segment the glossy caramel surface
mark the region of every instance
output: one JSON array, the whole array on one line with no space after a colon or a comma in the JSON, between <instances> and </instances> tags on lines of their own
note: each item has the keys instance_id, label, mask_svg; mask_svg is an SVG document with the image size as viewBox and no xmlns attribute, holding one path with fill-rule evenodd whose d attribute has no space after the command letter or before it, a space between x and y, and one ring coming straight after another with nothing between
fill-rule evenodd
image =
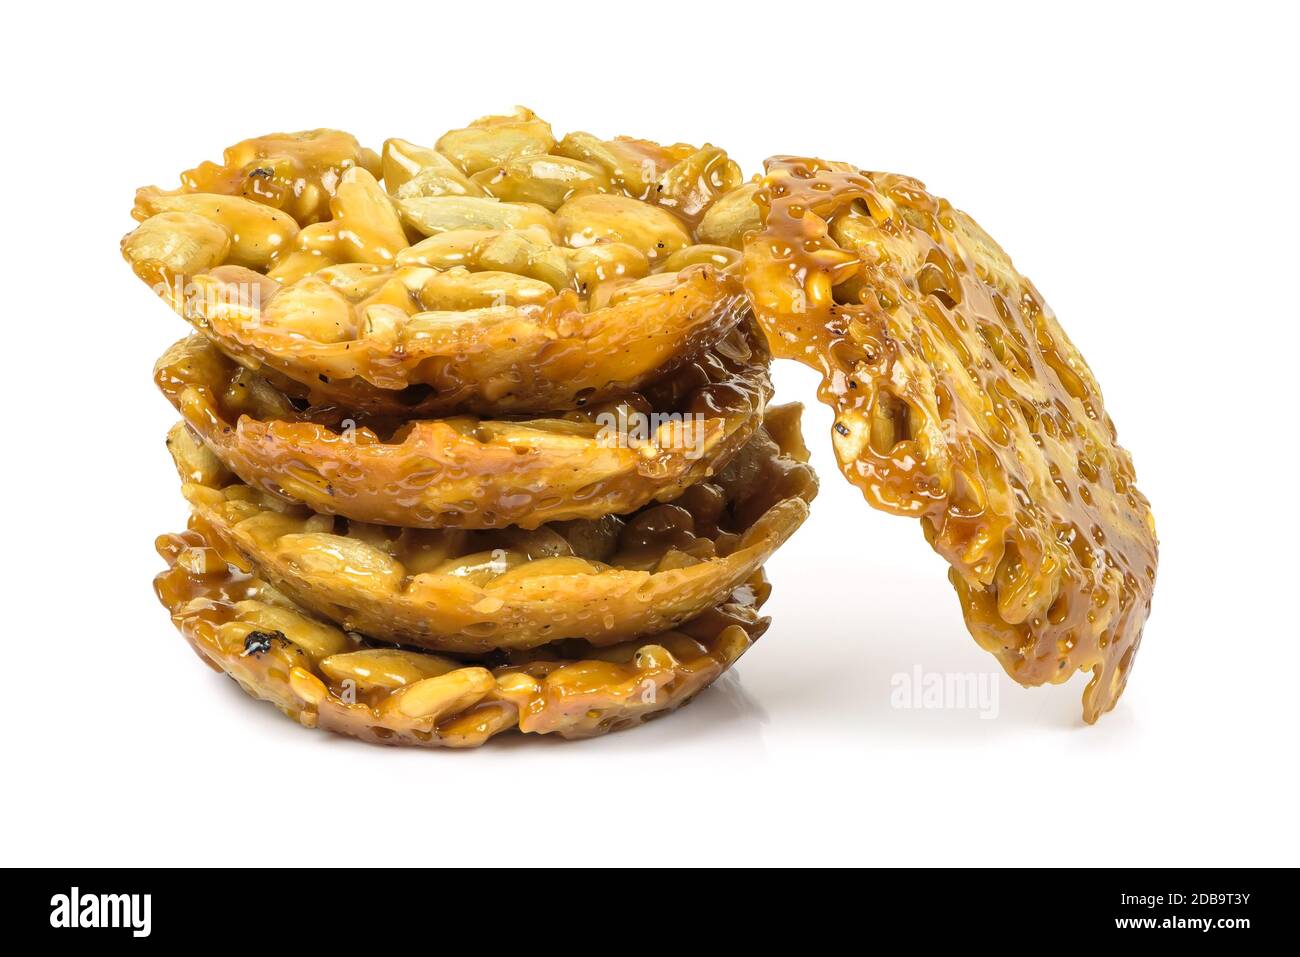
<instances>
[{"instance_id":1,"label":"glossy caramel surface","mask_svg":"<svg viewBox=\"0 0 1300 957\"><path fill-rule=\"evenodd\" d=\"M180 175L184 192L243 197L284 211L302 226L329 219L329 203L347 169L362 167L377 177L380 173L380 156L363 147L349 134L336 130L318 129L298 133L266 135L245 140L225 150L221 164L206 161Z\"/></svg>"},{"instance_id":2,"label":"glossy caramel surface","mask_svg":"<svg viewBox=\"0 0 1300 957\"><path fill-rule=\"evenodd\" d=\"M155 366L155 380L162 392L223 464L250 485L325 513L373 523L419 528L497 528L513 525L531 530L549 522L627 514L655 501L669 501L717 472L755 434L771 391L766 341L750 320L709 351L662 380L612 406L591 403L582 409L538 419L486 420L468 416L439 419L375 418L335 406L313 407L292 401L261 376L233 362L201 335L174 344ZM611 422L646 422L645 436L609 427Z\"/></svg>"},{"instance_id":3,"label":"glossy caramel surface","mask_svg":"<svg viewBox=\"0 0 1300 957\"><path fill-rule=\"evenodd\" d=\"M173 428L167 441L193 512L250 560L257 573L310 612L380 640L456 653L482 654L494 649L529 648L578 636L595 645L613 644L676 627L718 602L752 574L802 523L818 487L798 435L799 406L771 408L754 437L715 477L692 486L670 503L649 505L629 515L548 524L530 531L514 527L480 532L463 529L425 530L366 524L315 513L238 481L183 423Z\"/></svg>"},{"instance_id":4,"label":"glossy caramel surface","mask_svg":"<svg viewBox=\"0 0 1300 957\"><path fill-rule=\"evenodd\" d=\"M727 333L745 313L737 249L722 243L736 236L732 213L712 218L703 241L699 232L716 202L742 183L739 168L720 150L576 133L557 140L545 122L523 109L448 132L431 148L389 139L380 157L338 130L260 136L229 147L221 164L205 163L183 174L180 190L139 189L133 214L141 225L123 240L122 252L136 273L228 355L252 369L268 368L313 400L381 414L535 414L621 396L694 358Z\"/></svg>"},{"instance_id":5,"label":"glossy caramel surface","mask_svg":"<svg viewBox=\"0 0 1300 957\"><path fill-rule=\"evenodd\" d=\"M772 158L756 194L762 227L747 234L744 269L747 294L777 356L797 359L823 374L819 397L837 412L832 439L841 469L875 507L919 519L932 546L949 562L968 626L979 643L997 656L1011 677L1026 685L1064 681L1080 669L1093 675L1084 693L1084 717L1090 722L1114 706L1125 686L1148 614L1157 563L1155 526L1148 503L1136 487L1131 459L1118 443L1097 382L1032 283L1017 273L1007 255L971 218L911 178L807 158Z\"/></svg>"},{"instance_id":6,"label":"glossy caramel surface","mask_svg":"<svg viewBox=\"0 0 1300 957\"><path fill-rule=\"evenodd\" d=\"M245 560L210 526L195 518L185 533L160 536L156 547L169 566L154 581L156 594L189 644L204 662L234 678L248 694L269 702L306 727L326 729L377 744L458 748L477 747L504 730L580 739L622 729L676 709L722 674L767 628L767 620L756 615L769 590L760 573L736 589L724 602L678 628L646 641L596 648L576 640L538 650L475 661L378 644L305 613L253 572Z\"/></svg>"}]
</instances>

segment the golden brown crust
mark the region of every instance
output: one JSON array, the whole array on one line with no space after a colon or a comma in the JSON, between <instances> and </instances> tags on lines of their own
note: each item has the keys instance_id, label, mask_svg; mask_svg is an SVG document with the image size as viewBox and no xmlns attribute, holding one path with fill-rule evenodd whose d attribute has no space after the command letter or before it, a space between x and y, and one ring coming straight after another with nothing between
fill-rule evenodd
<instances>
[{"instance_id":1,"label":"golden brown crust","mask_svg":"<svg viewBox=\"0 0 1300 957\"><path fill-rule=\"evenodd\" d=\"M335 403L373 414L447 415L462 412L490 415L539 413L606 400L636 390L699 354L735 326L747 310L738 280L704 263L627 288L620 300L589 312L573 290L564 290L540 306L483 306L465 310L424 310L417 299L401 307L346 298L356 287L337 291L329 302L347 315L358 335L332 343L306 337L295 326L263 322L263 312L244 303L242 289L257 288L264 307L306 312L307 306L285 305L309 287L314 291L322 280L315 274L285 288L272 288L252 270L224 265L189 280L190 298L171 302L227 354L252 369L267 369L294 382L315 403ZM424 267L402 266L382 273L393 290L419 284L436 271ZM177 280L164 280L161 288L169 294L177 288Z\"/></svg>"},{"instance_id":2,"label":"golden brown crust","mask_svg":"<svg viewBox=\"0 0 1300 957\"><path fill-rule=\"evenodd\" d=\"M179 424L168 437L192 510L253 561L259 574L308 610L377 639L472 655L496 648L526 648L576 636L603 646L673 628L713 605L752 574L803 521L817 486L811 468L789 456L762 429L711 482L694 485L673 503L649 506L627 517L551 524L529 532L518 529L425 531L366 525L320 515L249 487L231 476L185 426ZM789 437L790 410L771 412L778 436Z\"/></svg>"},{"instance_id":3,"label":"golden brown crust","mask_svg":"<svg viewBox=\"0 0 1300 957\"><path fill-rule=\"evenodd\" d=\"M668 501L713 474L747 442L759 424L771 390L767 374L768 353L762 335L748 322L707 354L646 391L636 407L626 403L613 410L596 406L561 418L521 421L489 421L468 417L397 422L370 419L335 408L298 408L259 376L230 361L205 338L195 335L172 346L155 367L155 382L223 464L252 486L301 502L317 511L367 522L421 528L498 528L513 524L530 530L548 522L629 513L653 501Z\"/></svg>"},{"instance_id":4,"label":"golden brown crust","mask_svg":"<svg viewBox=\"0 0 1300 957\"><path fill-rule=\"evenodd\" d=\"M185 174L182 190L141 189L133 212L142 225L123 241L123 253L139 276L237 362L286 377L316 404L333 402L373 414L535 414L607 399L636 389L714 344L746 311L734 252L700 244L694 228L719 197L740 184L740 172L721 150L572 135L557 143L546 124L525 110L507 117L490 117L443 137L437 150L389 140L381 163L344 133L274 134L232 146L223 165L206 164Z\"/></svg>"},{"instance_id":5,"label":"golden brown crust","mask_svg":"<svg viewBox=\"0 0 1300 957\"><path fill-rule=\"evenodd\" d=\"M581 739L632 726L680 707L727 669L767 628L756 612L769 591L760 572L722 604L675 631L650 640L597 649L577 641L495 662L463 662L424 652L380 646L308 616L250 571L243 558L197 518L185 534L160 536L156 546L170 568L155 578L155 591L181 633L203 661L234 678L251 696L270 702L304 726L322 728L378 744L460 748L475 747L505 730Z\"/></svg>"},{"instance_id":6,"label":"golden brown crust","mask_svg":"<svg viewBox=\"0 0 1300 957\"><path fill-rule=\"evenodd\" d=\"M1131 457L1118 444L1096 380L1032 284L1017 273L1005 253L965 214L929 194L917 180L814 159L772 158L756 197L762 212L762 230L749 233L745 248L745 280L750 299L776 355L800 359L824 375L819 397L837 411L833 441L841 468L876 508L920 518L931 545L949 562L968 626L980 644L995 654L1012 677L1026 685L1063 681L1079 669L1094 675L1084 694L1084 716L1090 722L1113 706L1123 690L1150 606L1157 559L1156 535L1148 502L1135 487Z\"/></svg>"}]
</instances>

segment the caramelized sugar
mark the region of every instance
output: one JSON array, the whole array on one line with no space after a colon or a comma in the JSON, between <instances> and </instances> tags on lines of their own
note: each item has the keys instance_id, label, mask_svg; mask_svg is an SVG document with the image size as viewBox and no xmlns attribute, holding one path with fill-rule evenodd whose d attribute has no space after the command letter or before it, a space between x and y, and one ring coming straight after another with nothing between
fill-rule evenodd
<instances>
[{"instance_id":1,"label":"caramelized sugar","mask_svg":"<svg viewBox=\"0 0 1300 957\"><path fill-rule=\"evenodd\" d=\"M638 394L550 417L521 420L485 420L469 416L433 420L372 417L334 406L317 407L291 401L263 377L230 360L202 336L195 335L171 347L155 366L155 382L223 464L254 487L306 504L317 511L369 522L424 528L492 528L515 525L531 529L549 522L629 513L650 503L675 498L692 485L713 475L754 435L771 392L766 343L757 328L748 321L708 352Z\"/></svg>"},{"instance_id":2,"label":"caramelized sugar","mask_svg":"<svg viewBox=\"0 0 1300 957\"><path fill-rule=\"evenodd\" d=\"M378 155L362 146L348 133L327 128L296 133L278 133L247 139L226 149L221 164L206 161L181 174L182 188L187 192L240 196L284 210L304 226L330 217L330 199L334 196L341 177L347 169L359 166L378 176L380 172Z\"/></svg>"},{"instance_id":3,"label":"caramelized sugar","mask_svg":"<svg viewBox=\"0 0 1300 957\"><path fill-rule=\"evenodd\" d=\"M760 572L735 590L725 603L652 640L598 648L578 639L528 652L500 653L487 660L462 660L411 649L380 645L306 615L255 574L214 528L195 517L185 533L161 536L156 545L169 567L155 579L155 591L183 636L206 663L236 679L249 695L271 702L300 723L386 745L473 747L508 729L578 739L621 729L678 708L725 671L765 630L768 622L756 614L770 591Z\"/></svg>"},{"instance_id":4,"label":"caramelized sugar","mask_svg":"<svg viewBox=\"0 0 1300 957\"><path fill-rule=\"evenodd\" d=\"M310 612L377 639L455 653L476 654L509 647L534 647L575 636L603 646L675 628L718 602L753 574L805 519L817 486L812 470L777 442L790 442L799 409L786 407L769 413L776 434L760 428L746 446L710 480L692 486L671 503L649 505L627 516L550 523L530 531L515 527L475 531L458 528L427 530L361 523L319 514L237 481L184 424L176 425L167 440L193 511L250 560L260 576Z\"/></svg>"},{"instance_id":5,"label":"caramelized sugar","mask_svg":"<svg viewBox=\"0 0 1300 957\"><path fill-rule=\"evenodd\" d=\"M523 109L505 117L488 117L443 136L436 150L390 139L382 159L342 131L322 130L255 137L228 148L221 163L205 163L183 174L181 191L141 188L133 214L142 224L122 244L133 270L230 356L250 368L268 368L320 401L390 415L541 413L635 391L676 365L698 356L736 325L746 309L736 271L739 251L715 245L730 232L715 221L705 244L696 231L718 200L742 184L740 168L719 149L572 133L557 143L546 122Z\"/></svg>"},{"instance_id":6,"label":"caramelized sugar","mask_svg":"<svg viewBox=\"0 0 1300 957\"><path fill-rule=\"evenodd\" d=\"M969 629L1019 683L1062 682L1078 669L1093 672L1083 698L1088 722L1114 706L1126 683L1149 609L1157 561L1156 533L1148 502L1136 488L1130 456L1118 444L1096 380L1033 285L1016 272L1007 256L972 219L906 176L867 172L815 159L780 157L771 160L757 197L764 225L746 239L744 284L776 355L798 359L822 373L819 397L837 412L832 439L841 469L876 508L919 518L931 545L950 563Z\"/></svg>"}]
</instances>

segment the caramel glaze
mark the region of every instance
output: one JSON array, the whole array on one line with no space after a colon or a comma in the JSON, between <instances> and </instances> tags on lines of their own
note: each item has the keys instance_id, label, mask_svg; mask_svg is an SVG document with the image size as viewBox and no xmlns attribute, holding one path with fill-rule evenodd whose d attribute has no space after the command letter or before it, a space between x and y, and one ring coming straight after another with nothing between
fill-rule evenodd
<instances>
[{"instance_id":1,"label":"caramel glaze","mask_svg":"<svg viewBox=\"0 0 1300 957\"><path fill-rule=\"evenodd\" d=\"M318 514L237 481L183 423L173 428L167 440L193 512L241 551L262 577L307 611L379 640L459 654L480 655L497 648L531 648L578 636L595 645L610 645L676 628L718 602L753 574L805 519L818 486L798 436L799 406L770 408L752 440L711 480L693 485L672 502L648 506L629 515L547 524L530 532L516 527L475 531L460 529L426 530L367 524Z\"/></svg>"},{"instance_id":2,"label":"caramel glaze","mask_svg":"<svg viewBox=\"0 0 1300 957\"><path fill-rule=\"evenodd\" d=\"M338 130L320 129L296 133L277 133L248 139L226 149L221 164L206 161L180 175L184 192L240 196L286 211L303 226L330 218L330 201L344 172L353 167L364 168L377 177L380 173L380 158L374 151L364 148L349 134Z\"/></svg>"},{"instance_id":3,"label":"caramel glaze","mask_svg":"<svg viewBox=\"0 0 1300 957\"><path fill-rule=\"evenodd\" d=\"M255 287L269 308L289 298L274 281L246 269L225 266L193 278L200 310L169 294L172 306L237 361L252 368L264 368L290 383L287 390L317 402L388 415L527 414L618 397L693 359L740 322L747 310L737 281L704 262L667 277L673 285L591 310L574 290L563 290L541 307L503 307L492 311L492 320L455 324L433 336L415 336L395 342L389 336L369 335L338 342L319 342L289 326L281 328L264 322L263 312L240 301L236 290ZM140 273L146 280L158 272L157 287L170 293L180 281L154 264ZM364 313L368 299L352 306ZM417 310L418 304L405 303L402 309ZM387 288L402 286L396 278Z\"/></svg>"},{"instance_id":4,"label":"caramel glaze","mask_svg":"<svg viewBox=\"0 0 1300 957\"><path fill-rule=\"evenodd\" d=\"M1008 257L974 221L913 179L809 158L772 158L757 196L764 226L746 238L744 284L776 356L797 359L822 373L819 397L836 411L833 439L840 468L876 508L920 519L929 542L948 562L971 634L1023 685L1064 681L1078 669L1092 672L1082 702L1088 723L1114 706L1126 684L1149 610L1157 563L1156 533L1148 502L1136 488L1131 458L1119 445L1095 378L1033 285L1015 271Z\"/></svg>"},{"instance_id":5,"label":"caramel glaze","mask_svg":"<svg viewBox=\"0 0 1300 957\"><path fill-rule=\"evenodd\" d=\"M737 324L746 309L733 266L738 253L698 242L695 231L713 203L743 182L739 167L715 146L665 145L621 137L607 141L577 132L556 143L548 125L526 110L504 117L488 117L439 140L475 182L452 170L457 185L413 196L380 179L405 168L391 140L382 159L343 131L323 130L262 135L227 148L222 163L207 162L183 174L181 190L140 189L132 213L144 229L124 239L123 250L134 271L228 355L251 368L268 368L314 402L389 415L531 414L620 397L704 351ZM552 209L530 202L498 201L493 189L527 174L517 163L553 148L560 159L592 170L592 181ZM428 260L417 240L476 235L482 241ZM407 144L405 178L428 162L436 172L449 157ZM420 204L460 203L461 220L422 220ZM505 272L515 287L482 292ZM376 274L364 280L353 267L375 267ZM437 293L415 288L428 277ZM323 281L341 269L347 279Z\"/></svg>"},{"instance_id":6,"label":"caramel glaze","mask_svg":"<svg viewBox=\"0 0 1300 957\"><path fill-rule=\"evenodd\" d=\"M591 404L583 410L528 420L482 420L471 417L405 421L363 416L334 406L300 408L260 376L236 364L200 335L174 344L155 366L155 380L163 393L227 468L251 485L326 513L368 522L424 528L492 528L515 525L531 530L549 522L629 513L651 502L671 500L724 465L754 434L771 393L766 342L755 325L749 321L708 352L652 386L613 405ZM602 434L609 414L634 424L664 413L693 418L663 421L651 435Z\"/></svg>"},{"instance_id":7,"label":"caramel glaze","mask_svg":"<svg viewBox=\"0 0 1300 957\"><path fill-rule=\"evenodd\" d=\"M215 530L196 518L185 533L160 536L156 548L170 567L155 578L155 591L181 633L204 662L236 679L248 694L272 703L304 726L323 728L381 745L476 747L504 730L581 739L622 729L675 710L718 677L765 631L769 621L756 613L771 591L760 571L722 604L654 640L597 648L577 639L531 652L513 652L475 661L380 645L308 616L250 570L244 559ZM351 666L358 658L393 664L383 669Z\"/></svg>"}]
</instances>

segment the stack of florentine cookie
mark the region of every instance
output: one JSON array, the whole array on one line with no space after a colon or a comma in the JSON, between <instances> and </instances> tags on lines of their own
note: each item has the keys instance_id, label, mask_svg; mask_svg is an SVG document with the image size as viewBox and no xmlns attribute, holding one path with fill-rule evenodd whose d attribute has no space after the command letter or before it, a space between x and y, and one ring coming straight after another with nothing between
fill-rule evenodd
<instances>
[{"instance_id":1,"label":"stack of florentine cookie","mask_svg":"<svg viewBox=\"0 0 1300 957\"><path fill-rule=\"evenodd\" d=\"M799 407L770 407L767 342L749 310L739 274L744 236L758 225L754 189L722 150L573 133L557 140L548 124L523 110L445 133L431 148L389 139L378 156L345 133L326 130L251 139L184 174L179 190L140 189L134 212L141 225L122 241L126 259L197 330L158 360L155 380L183 418L167 439L193 516L188 531L158 540L169 567L155 584L175 623L201 657L301 722L384 743L473 746L506 729L582 737L628 726L679 706L721 674L765 629L763 563L804 520L817 486L798 432Z\"/></svg>"},{"instance_id":2,"label":"stack of florentine cookie","mask_svg":"<svg viewBox=\"0 0 1300 957\"><path fill-rule=\"evenodd\" d=\"M389 139L380 157L338 131L261 137L185 174L179 191L141 190L124 252L136 271L199 330L159 360L157 382L184 418L169 440L194 515L189 532L159 542L172 568L158 579L158 593L200 655L303 722L389 742L474 745L506 727L578 737L624 726L677 706L723 671L763 630L761 565L803 520L815 491L793 407L769 408L768 347L821 373L818 397L834 409L833 448L841 470L875 508L920 520L929 544L947 561L969 631L1023 685L1059 683L1086 672L1085 720L1113 709L1129 680L1150 608L1158 553L1154 520L1090 369L1034 286L976 221L911 178L808 157L773 157L750 183L721 150L570 134L557 142L547 124L523 110L446 133L431 149Z\"/></svg>"}]
</instances>

